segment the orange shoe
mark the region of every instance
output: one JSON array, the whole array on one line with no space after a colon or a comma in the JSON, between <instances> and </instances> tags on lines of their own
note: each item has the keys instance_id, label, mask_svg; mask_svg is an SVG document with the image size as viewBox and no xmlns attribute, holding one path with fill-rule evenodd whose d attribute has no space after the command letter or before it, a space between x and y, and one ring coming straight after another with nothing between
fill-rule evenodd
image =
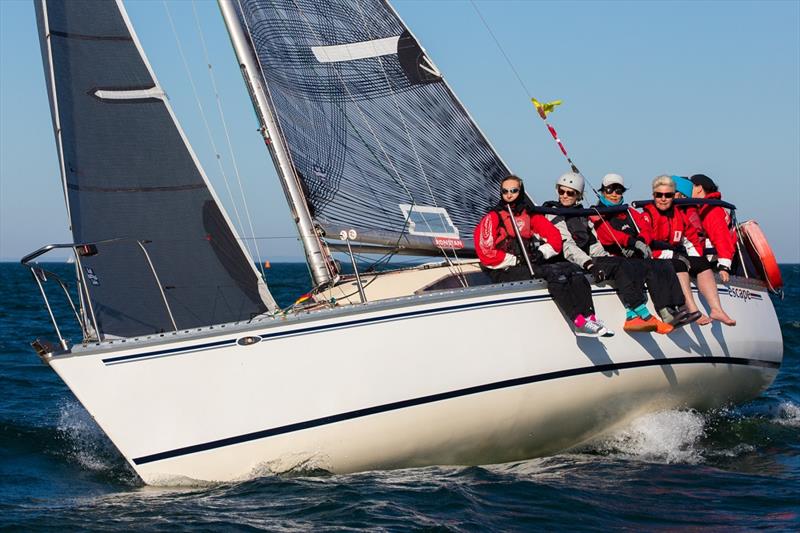
<instances>
[{"instance_id":1,"label":"orange shoe","mask_svg":"<svg viewBox=\"0 0 800 533\"><path fill-rule=\"evenodd\" d=\"M672 332L675 328L673 325L657 320L656 319L657 325L656 333L661 334L668 334Z\"/></svg>"},{"instance_id":2,"label":"orange shoe","mask_svg":"<svg viewBox=\"0 0 800 533\"><path fill-rule=\"evenodd\" d=\"M664 324L651 316L647 320L637 317L625 321L623 328L624 331L629 332L653 332L658 330L659 324Z\"/></svg>"}]
</instances>

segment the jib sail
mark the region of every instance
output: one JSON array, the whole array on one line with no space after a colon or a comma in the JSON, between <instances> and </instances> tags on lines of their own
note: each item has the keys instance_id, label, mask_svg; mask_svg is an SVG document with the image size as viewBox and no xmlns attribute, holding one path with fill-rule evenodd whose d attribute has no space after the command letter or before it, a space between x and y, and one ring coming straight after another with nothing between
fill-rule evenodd
<instances>
[{"instance_id":1,"label":"jib sail","mask_svg":"<svg viewBox=\"0 0 800 533\"><path fill-rule=\"evenodd\" d=\"M182 132L136 38L121 2L94 0L71 1L41 0L36 6L45 69L71 227L75 242L96 243L96 251L79 258L86 291L99 334L126 337L245 320L274 308L274 301L232 228Z\"/></svg>"}]
</instances>

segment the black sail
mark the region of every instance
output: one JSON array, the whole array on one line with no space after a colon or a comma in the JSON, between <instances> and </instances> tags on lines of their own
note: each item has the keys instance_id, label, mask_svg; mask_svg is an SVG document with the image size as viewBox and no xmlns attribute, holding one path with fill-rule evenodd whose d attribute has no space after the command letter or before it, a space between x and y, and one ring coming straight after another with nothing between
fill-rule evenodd
<instances>
[{"instance_id":1,"label":"black sail","mask_svg":"<svg viewBox=\"0 0 800 533\"><path fill-rule=\"evenodd\" d=\"M497 184L509 171L405 26L386 1L369 0L233 0L239 19L250 39L282 135L314 220L325 228L368 228L371 234L421 236L430 241L471 245L473 228L487 209L497 201Z\"/></svg>"},{"instance_id":2,"label":"black sail","mask_svg":"<svg viewBox=\"0 0 800 533\"><path fill-rule=\"evenodd\" d=\"M125 337L246 320L275 306L272 297L234 233L172 113L165 96L152 73L120 3L110 0L43 0L35 2L45 68L71 226L75 242L97 243L97 253L79 258L90 302L100 334Z\"/></svg>"}]
</instances>

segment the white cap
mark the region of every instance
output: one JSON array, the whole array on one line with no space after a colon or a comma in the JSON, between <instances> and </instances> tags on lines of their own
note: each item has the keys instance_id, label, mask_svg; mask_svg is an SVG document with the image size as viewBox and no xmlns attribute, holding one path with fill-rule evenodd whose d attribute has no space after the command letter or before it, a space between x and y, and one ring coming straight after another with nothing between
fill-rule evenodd
<instances>
[{"instance_id":1,"label":"white cap","mask_svg":"<svg viewBox=\"0 0 800 533\"><path fill-rule=\"evenodd\" d=\"M620 174L610 173L604 176L602 180L602 187L606 187L613 184L620 184L623 188L625 187L623 178Z\"/></svg>"}]
</instances>

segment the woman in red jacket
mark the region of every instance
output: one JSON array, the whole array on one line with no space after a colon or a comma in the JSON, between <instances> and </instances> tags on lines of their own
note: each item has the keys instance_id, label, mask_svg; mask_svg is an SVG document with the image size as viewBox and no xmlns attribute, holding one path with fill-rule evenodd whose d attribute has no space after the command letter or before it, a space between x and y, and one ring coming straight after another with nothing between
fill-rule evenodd
<instances>
[{"instance_id":1,"label":"woman in red jacket","mask_svg":"<svg viewBox=\"0 0 800 533\"><path fill-rule=\"evenodd\" d=\"M559 259L562 249L562 241L560 231L542 215L531 213L533 206L525 195L522 180L511 174L501 182L501 201L483 217L474 232L475 247L482 266L494 283L498 283L531 279L531 273L525 260L520 240L530 261L534 276L546 280L548 289L555 302L566 316L573 322L575 334L581 336L613 336L613 332L596 320L591 293L591 287L582 270L574 264ZM518 230L521 238L517 237Z\"/></svg>"},{"instance_id":2,"label":"woman in red jacket","mask_svg":"<svg viewBox=\"0 0 800 533\"><path fill-rule=\"evenodd\" d=\"M727 210L720 206L702 205L697 210L706 236L715 251L716 266L719 271L721 280L725 283L729 283L733 257L736 249L736 234L732 231L730 216ZM692 198L721 199L721 194L712 179L705 175L699 174L690 178L693 184Z\"/></svg>"},{"instance_id":3,"label":"woman in red jacket","mask_svg":"<svg viewBox=\"0 0 800 533\"><path fill-rule=\"evenodd\" d=\"M688 311L698 317L697 321L698 325L708 325L713 318L729 325L736 324L722 309L716 284L710 264L703 254L704 244L697 230L689 221L683 211L673 205L676 189L675 181L669 176L664 175L656 177L652 184L654 203L646 206L644 211L649 215L652 241L650 245L653 250L653 257L670 261L675 269L683 291ZM710 318L699 311L691 290L690 275L696 278L697 287L710 306Z\"/></svg>"},{"instance_id":4,"label":"woman in red jacket","mask_svg":"<svg viewBox=\"0 0 800 533\"><path fill-rule=\"evenodd\" d=\"M682 326L692 321L692 315L685 305L685 299L673 267L670 263L652 259L652 251L649 245L652 239L649 215L643 214L630 207L623 211L591 217L600 242L613 255L621 255L633 260L641 261L647 272L646 278L648 290L663 324L657 324L659 333L670 333L673 328ZM608 174L603 178L598 207L623 205L623 195L626 190L622 176L615 174ZM628 319L635 318L629 314Z\"/></svg>"}]
</instances>

